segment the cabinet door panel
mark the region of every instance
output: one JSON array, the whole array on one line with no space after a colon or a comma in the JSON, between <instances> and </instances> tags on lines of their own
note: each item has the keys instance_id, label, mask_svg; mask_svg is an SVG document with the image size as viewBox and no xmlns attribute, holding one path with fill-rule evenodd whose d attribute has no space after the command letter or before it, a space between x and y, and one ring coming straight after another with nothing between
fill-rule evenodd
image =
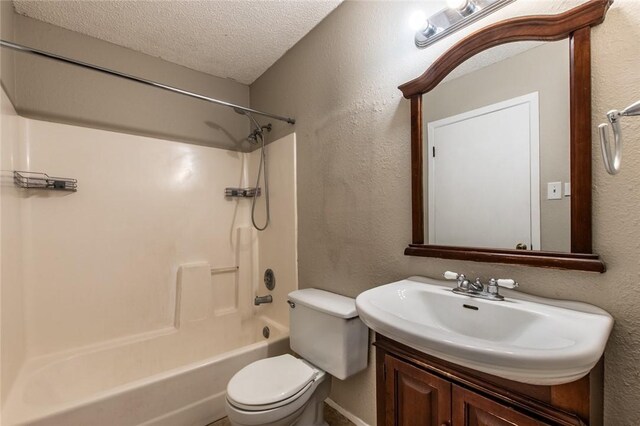
<instances>
[{"instance_id":1,"label":"cabinet door panel","mask_svg":"<svg viewBox=\"0 0 640 426\"><path fill-rule=\"evenodd\" d=\"M453 426L551 426L551 423L542 422L497 402L493 401L473 392L457 386L453 385Z\"/></svg>"},{"instance_id":2,"label":"cabinet door panel","mask_svg":"<svg viewBox=\"0 0 640 426\"><path fill-rule=\"evenodd\" d=\"M387 355L385 359L386 371L386 396L387 400L386 411L386 426L448 426L451 422L451 384L444 380L425 371Z\"/></svg>"}]
</instances>

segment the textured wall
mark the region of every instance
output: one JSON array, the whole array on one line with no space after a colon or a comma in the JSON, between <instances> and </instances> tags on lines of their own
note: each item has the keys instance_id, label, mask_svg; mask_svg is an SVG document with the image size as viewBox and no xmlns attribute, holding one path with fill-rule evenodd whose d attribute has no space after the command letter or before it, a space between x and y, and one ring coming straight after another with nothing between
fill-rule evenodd
<instances>
[{"instance_id":1,"label":"textured wall","mask_svg":"<svg viewBox=\"0 0 640 426\"><path fill-rule=\"evenodd\" d=\"M630 426L640 424L640 373L637 360L640 349L640 310L640 293L637 289L640 222L637 212L640 205L640 119L625 119L626 147L623 172L615 177L608 176L601 165L595 126L610 108L621 108L640 98L640 43L640 1L616 0L604 24L593 30L594 196L594 250L602 255L610 270L603 275L403 256L403 249L410 240L410 137L409 104L395 87L421 73L445 49L457 39L484 24L514 15L563 10L579 2L519 0L488 18L427 49L416 50L406 21L417 7L437 9L440 5L434 3L380 2L345 2L250 87L253 107L286 111L295 116L298 151L299 276L301 287L317 287L353 296L368 288L416 274L436 277L447 269L482 277L497 276L517 278L524 292L551 297L573 299L595 304L611 312L617 321L606 352L605 414L607 425ZM373 368L345 382L335 380L331 398L368 422L375 423ZM277 123L273 137L292 131Z\"/></svg>"},{"instance_id":2,"label":"textured wall","mask_svg":"<svg viewBox=\"0 0 640 426\"><path fill-rule=\"evenodd\" d=\"M246 118L235 113L231 109L73 66L25 54L15 53L15 82L10 69L2 67L2 81L19 114L27 117L148 136L234 150L248 150L248 145L245 140L249 130L249 124ZM13 13L10 2L2 1L2 23L11 22L7 15L13 14L14 28L12 37L3 31L3 36L15 42L180 88L241 105L249 104L249 89L246 85L200 72L94 38ZM2 48L3 59L7 54L6 48Z\"/></svg>"}]
</instances>

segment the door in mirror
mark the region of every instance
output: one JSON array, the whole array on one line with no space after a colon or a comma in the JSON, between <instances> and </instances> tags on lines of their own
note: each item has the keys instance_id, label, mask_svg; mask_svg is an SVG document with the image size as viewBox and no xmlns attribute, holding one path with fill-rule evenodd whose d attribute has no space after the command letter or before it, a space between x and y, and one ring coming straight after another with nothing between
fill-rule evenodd
<instances>
[{"instance_id":1,"label":"door in mirror","mask_svg":"<svg viewBox=\"0 0 640 426\"><path fill-rule=\"evenodd\" d=\"M499 46L481 53L454 70L449 78L423 97L424 147L424 218L425 242L436 245L522 250L571 251L571 221L570 198L562 195L549 199L547 187L550 182L570 183L569 46L567 39L557 42L524 42Z\"/></svg>"}]
</instances>

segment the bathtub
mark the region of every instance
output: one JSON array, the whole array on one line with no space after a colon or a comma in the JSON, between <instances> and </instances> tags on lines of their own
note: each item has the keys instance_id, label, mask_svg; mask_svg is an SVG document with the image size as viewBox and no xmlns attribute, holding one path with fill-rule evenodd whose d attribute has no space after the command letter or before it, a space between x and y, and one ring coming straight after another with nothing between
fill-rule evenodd
<instances>
[{"instance_id":1,"label":"bathtub","mask_svg":"<svg viewBox=\"0 0 640 426\"><path fill-rule=\"evenodd\" d=\"M224 401L226 384L236 371L256 360L285 353L289 350L288 329L264 317L255 317L241 321L202 321L181 329L173 328L71 352L52 355L28 361L23 367L7 399L2 416L4 426L28 425L33 426L127 426L131 425L178 426L202 426L224 417ZM262 337L265 325L271 330L269 338Z\"/></svg>"}]
</instances>

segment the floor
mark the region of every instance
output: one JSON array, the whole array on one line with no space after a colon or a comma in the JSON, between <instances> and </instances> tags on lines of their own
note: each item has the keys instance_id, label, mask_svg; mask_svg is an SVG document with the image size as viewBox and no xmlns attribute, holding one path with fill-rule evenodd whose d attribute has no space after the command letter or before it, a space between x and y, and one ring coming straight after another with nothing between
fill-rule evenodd
<instances>
[{"instance_id":1,"label":"floor","mask_svg":"<svg viewBox=\"0 0 640 426\"><path fill-rule=\"evenodd\" d=\"M331 407L325 404L324 409L325 421L331 426L355 426L355 424L350 421ZM230 421L226 418L224 418L206 426L230 426Z\"/></svg>"}]
</instances>

